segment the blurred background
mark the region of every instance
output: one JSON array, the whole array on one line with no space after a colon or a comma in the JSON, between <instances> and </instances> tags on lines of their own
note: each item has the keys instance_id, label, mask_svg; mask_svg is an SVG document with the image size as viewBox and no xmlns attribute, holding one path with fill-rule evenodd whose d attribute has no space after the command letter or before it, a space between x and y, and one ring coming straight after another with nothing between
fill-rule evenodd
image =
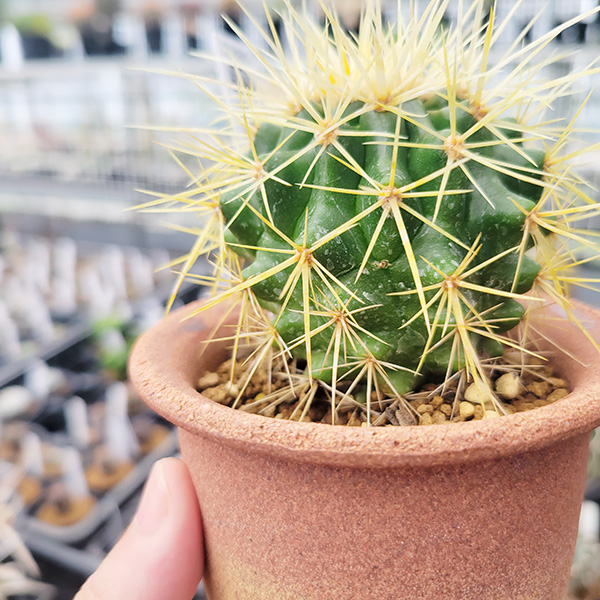
<instances>
[{"instance_id":1,"label":"blurred background","mask_svg":"<svg viewBox=\"0 0 600 600\"><path fill-rule=\"evenodd\" d=\"M188 80L164 74L167 70L228 80L230 71L193 55L201 51L216 58L234 53L242 59L248 54L220 15L225 14L259 46L264 44L236 3L222 0L0 0L0 598L70 598L114 543L133 514L150 465L159 457L177 453L177 443L171 428L144 408L126 381L125 360L134 337L160 319L175 276L163 266L189 249L189 235L163 225L160 216L127 210L146 199L138 190L168 193L182 190L189 178L163 147L175 134L160 128L205 128L217 114L211 102ZM598 544L600 481L600 448L596 442L590 464L590 477L572 583L573 598L600 600L600 550ZM538 39L558 24L597 6L597 0L525 0L498 45L497 53L509 45L535 16L539 16L525 39ZM600 52L600 19L595 15L565 30L541 55L561 54L550 75L559 77L596 60ZM553 118L571 118L591 88L598 88L600 75L576 81L574 93L556 104ZM597 142L600 128L600 94L593 94L579 120L583 144ZM338 0L334 3L349 31L357 29L362 0ZM576 167L596 188L600 185L599 156L592 155ZM258 22L266 23L262 0L245 2ZM178 303L196 300L202 289L185 284ZM398 2L382 0L389 21L398 19ZM498 0L497 12L500 19L514 7L514 0ZM277 23L282 0L265 1ZM447 19L452 23L458 11L458 1L449 4ZM600 264L588 263L590 277L599 277ZM307 0L307 9L319 15L317 0ZM594 295L579 294L589 302L599 304ZM407 0L399 10L410 10Z\"/></svg>"}]
</instances>

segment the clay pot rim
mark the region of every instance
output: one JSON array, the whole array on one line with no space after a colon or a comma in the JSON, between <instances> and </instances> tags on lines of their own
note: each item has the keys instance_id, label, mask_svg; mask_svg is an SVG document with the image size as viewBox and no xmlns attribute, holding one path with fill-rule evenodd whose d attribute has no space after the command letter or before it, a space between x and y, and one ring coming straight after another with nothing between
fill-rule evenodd
<instances>
[{"instance_id":1,"label":"clay pot rim","mask_svg":"<svg viewBox=\"0 0 600 600\"><path fill-rule=\"evenodd\" d=\"M564 353L564 360L553 361L560 375L569 381L572 391L567 397L549 406L496 419L426 427L351 428L285 421L239 411L215 403L196 391L193 382L203 370L198 367L197 349L227 309L220 306L196 314L203 301L197 301L176 311L139 338L131 354L129 367L131 379L145 401L158 413L179 427L193 434L211 437L223 443L281 458L352 467L421 467L489 460L541 449L577 435L590 432L600 425L600 355L582 333L572 325L552 327L556 344L567 352L584 352L589 358L584 366ZM580 321L590 322L596 336L600 336L600 312L576 301L576 314ZM558 308L554 307L539 318L546 321L560 316Z\"/></svg>"}]
</instances>

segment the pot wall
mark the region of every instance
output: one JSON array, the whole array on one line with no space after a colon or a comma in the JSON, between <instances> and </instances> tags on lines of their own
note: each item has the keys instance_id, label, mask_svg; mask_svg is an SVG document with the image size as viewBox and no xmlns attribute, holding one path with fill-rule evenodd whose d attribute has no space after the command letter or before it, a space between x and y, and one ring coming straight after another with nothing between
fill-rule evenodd
<instances>
[{"instance_id":1,"label":"pot wall","mask_svg":"<svg viewBox=\"0 0 600 600\"><path fill-rule=\"evenodd\" d=\"M207 561L205 582L209 600L565 600L584 485L589 436L583 435L544 450L483 463L419 469L351 469L286 461L248 452L181 431L182 456L191 469L203 516Z\"/></svg>"}]
</instances>

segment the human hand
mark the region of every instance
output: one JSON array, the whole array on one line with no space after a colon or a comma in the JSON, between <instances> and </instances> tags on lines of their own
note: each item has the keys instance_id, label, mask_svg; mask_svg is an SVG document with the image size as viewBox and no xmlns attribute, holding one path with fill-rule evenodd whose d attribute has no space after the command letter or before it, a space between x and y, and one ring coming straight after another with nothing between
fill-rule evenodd
<instances>
[{"instance_id":1,"label":"human hand","mask_svg":"<svg viewBox=\"0 0 600 600\"><path fill-rule=\"evenodd\" d=\"M144 491L135 517L123 536L107 556L98 569L85 583L73 600L190 600L194 595L198 584L203 574L203 548L200 513L196 496L188 470L182 461L171 457L159 461L154 465Z\"/></svg>"}]
</instances>

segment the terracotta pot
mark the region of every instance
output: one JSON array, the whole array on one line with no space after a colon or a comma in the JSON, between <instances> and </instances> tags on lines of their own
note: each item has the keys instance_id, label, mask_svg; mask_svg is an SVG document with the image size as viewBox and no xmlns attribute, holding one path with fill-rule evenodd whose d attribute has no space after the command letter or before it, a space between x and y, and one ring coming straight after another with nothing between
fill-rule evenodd
<instances>
[{"instance_id":1,"label":"terracotta pot","mask_svg":"<svg viewBox=\"0 0 600 600\"><path fill-rule=\"evenodd\" d=\"M565 353L555 362L560 374L568 379L574 391L567 398L547 407L494 420L415 428L348 428L277 420L233 410L210 401L195 391L194 384L203 372L216 368L226 355L226 343L214 344L198 359L203 340L212 332L222 309L213 309L184 321L199 306L195 304L178 311L139 339L130 361L132 379L148 404L180 428L181 452L192 473L203 516L206 551L206 590L212 600L565 600L585 481L589 433L600 424L600 356L578 330L548 319L545 326L562 349L584 358L587 368ZM600 314L579 304L576 313L594 335L600 335Z\"/></svg>"}]
</instances>

